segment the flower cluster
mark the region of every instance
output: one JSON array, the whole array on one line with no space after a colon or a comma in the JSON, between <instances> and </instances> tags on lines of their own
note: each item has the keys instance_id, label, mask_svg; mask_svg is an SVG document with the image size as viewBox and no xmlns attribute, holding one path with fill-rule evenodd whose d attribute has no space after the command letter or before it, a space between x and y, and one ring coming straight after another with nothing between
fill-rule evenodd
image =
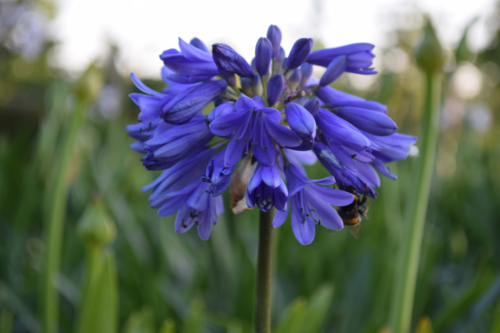
<instances>
[{"instance_id":1,"label":"flower cluster","mask_svg":"<svg viewBox=\"0 0 500 333\"><path fill-rule=\"evenodd\" d=\"M218 215L223 213L222 193L229 187L232 210L237 212L257 206L262 212L277 208L273 224L274 228L282 225L290 211L293 231L299 242L304 245L313 242L317 225L333 230L342 229L343 222L334 206L345 206L353 203L354 195L344 190L351 189L375 198L377 194L374 189L380 185L378 172L392 179L396 178L384 164L406 158L409 146L416 141L415 137L396 133L397 126L387 115L387 107L334 89L328 86L345 72L367 75L377 73L372 67L374 45L361 43L311 52L314 40L304 37L296 41L287 57L281 45L281 30L275 26L270 26L266 38L259 38L251 65L231 47L225 44L214 44L211 51L196 37L189 44L179 38L179 50L168 49L159 56L163 62L162 77L167 87L159 93L146 86L132 73L132 81L144 94L133 93L129 96L140 108L139 123L125 127L130 136L137 140L131 147L144 154L142 161L147 170L163 170L162 175L141 190L152 191L150 197L151 207L158 208L159 216L168 216L176 213L175 230L181 234L197 224L199 236L205 240L209 237L212 225L216 224ZM318 159L333 176L320 180L308 179L302 164L314 164ZM313 65L325 67L326 71L319 80L312 76ZM326 187L336 182L338 189Z\"/></svg>"}]
</instances>

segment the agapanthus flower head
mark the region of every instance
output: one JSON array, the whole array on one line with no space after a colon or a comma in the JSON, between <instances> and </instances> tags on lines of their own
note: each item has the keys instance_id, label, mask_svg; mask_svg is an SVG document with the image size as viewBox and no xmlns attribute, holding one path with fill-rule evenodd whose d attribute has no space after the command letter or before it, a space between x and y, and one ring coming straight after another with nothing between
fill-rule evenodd
<instances>
[{"instance_id":1,"label":"agapanthus flower head","mask_svg":"<svg viewBox=\"0 0 500 333\"><path fill-rule=\"evenodd\" d=\"M162 175L141 190L150 192L151 207L157 208L160 216L176 215L175 232L183 233L196 225L201 239L208 239L212 227L217 221L217 215L223 213L222 194L229 188L233 213L255 208L267 212L277 208L273 226L278 227L284 223L290 210L292 228L298 241L303 245L311 243L319 225L335 231L344 226L334 206L341 207L353 203L352 190L376 198L375 188L380 186L379 173L395 180L386 164L406 158L409 146L415 143L415 137L397 133L397 126L388 115L387 106L333 89L328 86L344 73L374 74L372 44L362 43L311 52L313 44L311 37L297 40L288 55L281 46L282 32L277 26L270 26L266 36L259 39L255 47L255 58L251 65L229 45L220 43L213 44L211 52L201 40L194 38L188 44L179 38L179 50L170 49L162 53L162 78L168 86L161 91L155 91L146 86L132 73L132 81L142 93L134 93L129 96L140 108L139 123L127 126L128 134L137 141L130 146L144 155L141 161L148 170L163 170ZM332 175L322 180L310 180L301 165L313 165L319 160ZM312 77L314 64L327 68L320 79Z\"/></svg>"}]
</instances>

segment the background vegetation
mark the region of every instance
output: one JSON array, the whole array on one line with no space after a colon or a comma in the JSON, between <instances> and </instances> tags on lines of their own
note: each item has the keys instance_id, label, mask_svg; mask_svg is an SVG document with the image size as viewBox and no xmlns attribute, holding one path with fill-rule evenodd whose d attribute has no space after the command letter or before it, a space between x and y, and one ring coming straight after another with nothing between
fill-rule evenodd
<instances>
[{"instance_id":1,"label":"background vegetation","mask_svg":"<svg viewBox=\"0 0 500 333\"><path fill-rule=\"evenodd\" d=\"M160 218L139 189L157 176L141 167L140 156L130 149L124 125L136 122L138 109L125 95L136 91L129 78L116 71L115 60L120 50L110 45L108 58L95 63L77 79L50 65L49 56L54 44L41 26L32 28L31 12L49 21L54 10L49 2L34 0L0 2L0 208L0 332L39 332L47 325L45 317L53 304L60 312L55 324L60 332L251 332L254 307L258 214L252 210L234 217L228 207L208 242L200 241L195 231L180 236L173 231L173 218ZM436 170L434 174L415 299L413 329L426 333L430 322L435 332L500 332L500 134L500 44L500 15L492 13L490 46L476 55L467 48L467 34L448 54ZM399 181L383 179L379 197L371 202L368 220L363 220L361 237L356 240L345 230L331 234L321 229L312 245L304 247L295 240L289 222L277 230L274 279L274 325L277 332L386 332L403 214L411 188L415 156L391 166ZM394 46L377 52L381 72L369 86L346 74L334 85L340 89L388 104L390 113L403 133L419 135L422 111L423 77L414 63L413 50L422 30L403 27L393 30ZM311 179L327 176L325 169L319 165L308 168ZM481 91L472 92L467 82L480 78ZM46 285L55 287L57 304L52 302ZM57 277L47 282L46 271L54 268ZM52 250L60 256L60 263L48 260ZM162 81L147 81L152 87L163 88ZM423 22L420 12L407 19Z\"/></svg>"}]
</instances>

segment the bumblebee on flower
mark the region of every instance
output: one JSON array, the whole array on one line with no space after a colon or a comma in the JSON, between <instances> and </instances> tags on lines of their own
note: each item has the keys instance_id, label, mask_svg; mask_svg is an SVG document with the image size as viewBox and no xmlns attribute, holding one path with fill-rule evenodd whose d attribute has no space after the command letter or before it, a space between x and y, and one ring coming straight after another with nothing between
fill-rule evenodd
<instances>
[{"instance_id":1,"label":"bumblebee on flower","mask_svg":"<svg viewBox=\"0 0 500 333\"><path fill-rule=\"evenodd\" d=\"M328 86L345 72L369 76L377 72L372 68L374 46L365 42L311 52L313 39L303 38L296 41L288 55L281 46L281 31L277 26L270 26L266 37L258 39L252 65L227 44L214 44L211 52L197 37L188 43L179 38L179 49L165 50L160 57L163 62L162 77L167 86L161 93L148 88L132 73L132 80L144 94L131 94L132 100L140 107L139 124L126 126L130 136L137 140L131 147L144 154L143 164L149 170L163 170L162 175L142 190L151 190L150 203L163 217L176 213L175 232L185 232L196 224L201 238L208 239L212 225L217 223L217 215L223 213L221 193L237 183L245 188L237 210L256 207L263 211L277 210L272 226L277 228L284 223L290 210L293 231L298 241L305 246L313 241L317 225L336 231L344 226L334 206L345 206L353 203L354 195L344 190L349 186L364 194L376 198L380 181L377 171L385 176L396 179L384 164L406 158L409 145L415 143L416 137L396 133L398 127L387 114L386 106L335 90ZM333 176L320 180L309 180L301 164L314 164L318 159ZM320 79L312 77L313 64L327 68ZM207 116L202 110L213 101L215 106ZM327 188L336 182L339 189Z\"/></svg>"}]
</instances>

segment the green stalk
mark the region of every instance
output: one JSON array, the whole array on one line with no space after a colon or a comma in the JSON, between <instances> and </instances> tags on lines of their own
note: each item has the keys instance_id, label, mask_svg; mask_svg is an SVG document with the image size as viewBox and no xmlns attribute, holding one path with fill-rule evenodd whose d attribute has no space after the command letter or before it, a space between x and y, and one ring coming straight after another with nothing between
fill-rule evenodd
<instances>
[{"instance_id":1,"label":"green stalk","mask_svg":"<svg viewBox=\"0 0 500 333\"><path fill-rule=\"evenodd\" d=\"M434 169L438 132L439 112L441 93L441 85L442 75L437 72L426 72L426 94L424 118L422 123L423 131L420 148L420 156L417 173L414 196L407 213L403 230L398 271L396 277L396 287L391 312L391 325L393 333L408 333L410 329L416 281L424 226L430 190L432 174Z\"/></svg>"},{"instance_id":2,"label":"green stalk","mask_svg":"<svg viewBox=\"0 0 500 333\"><path fill-rule=\"evenodd\" d=\"M261 79L263 90L263 99L266 106L270 106L268 105L267 96L267 90L268 80L262 76Z\"/></svg>"},{"instance_id":3,"label":"green stalk","mask_svg":"<svg viewBox=\"0 0 500 333\"><path fill-rule=\"evenodd\" d=\"M78 130L84 121L85 112L98 95L102 85L102 76L94 64L91 64L76 83L73 88L73 96L75 97L76 105L64 125L57 148L57 152L55 156L52 171L48 181L44 205L46 211L44 215L44 243L46 247L42 271L41 300L41 320L44 333L53 333L57 331L58 313L58 294L56 289L57 277L60 265L62 238L68 192L70 184L67 178L71 159L74 154Z\"/></svg>"},{"instance_id":4,"label":"green stalk","mask_svg":"<svg viewBox=\"0 0 500 333\"><path fill-rule=\"evenodd\" d=\"M69 184L66 179L71 158L73 154L76 141L76 134L84 118L84 103L79 103L73 111L70 120L61 137L60 154L55 160L54 167L48 185L46 206L48 210L45 225L46 234L45 239L46 249L42 280L42 305L41 303L43 332L51 333L57 331L58 311L58 296L56 288L56 283L60 261L64 218L66 207L66 200L69 188Z\"/></svg>"},{"instance_id":5,"label":"green stalk","mask_svg":"<svg viewBox=\"0 0 500 333\"><path fill-rule=\"evenodd\" d=\"M272 271L273 243L273 238L274 230L271 225L273 217L272 211L268 212L264 212L260 211L259 232L258 260L257 265L257 285L255 319L255 333L271 333L271 293Z\"/></svg>"}]
</instances>

